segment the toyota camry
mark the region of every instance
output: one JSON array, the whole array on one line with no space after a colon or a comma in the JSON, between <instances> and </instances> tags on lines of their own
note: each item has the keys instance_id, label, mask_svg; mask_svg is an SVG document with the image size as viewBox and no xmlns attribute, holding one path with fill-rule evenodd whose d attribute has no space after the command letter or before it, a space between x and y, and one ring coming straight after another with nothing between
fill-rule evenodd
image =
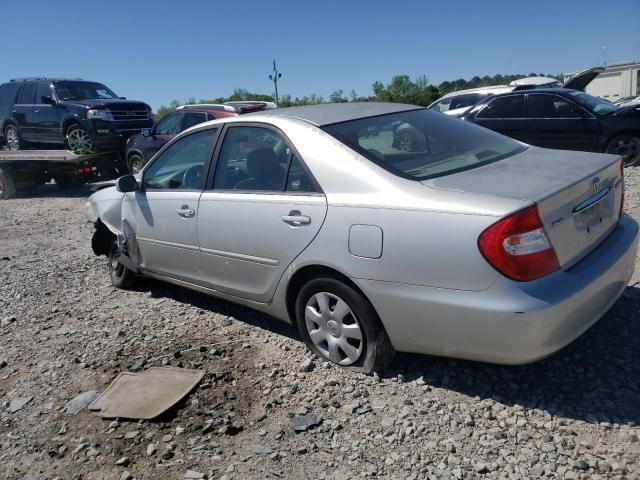
<instances>
[{"instance_id":1,"label":"toyota camry","mask_svg":"<svg viewBox=\"0 0 640 480\"><path fill-rule=\"evenodd\" d=\"M593 325L621 295L633 272L638 242L638 224L624 213L623 165L620 156L536 148L483 128L417 106L379 103L346 103L281 109L205 122L182 133L161 149L137 176L120 177L114 186L91 195L86 216L97 227L91 244L96 255L107 255L112 285L125 289L140 276L152 277L251 307L296 326L309 348L323 359L368 373L382 369L398 350L508 364L530 363L561 349ZM410 130L415 143L411 149L402 148L398 133Z\"/></svg>"}]
</instances>

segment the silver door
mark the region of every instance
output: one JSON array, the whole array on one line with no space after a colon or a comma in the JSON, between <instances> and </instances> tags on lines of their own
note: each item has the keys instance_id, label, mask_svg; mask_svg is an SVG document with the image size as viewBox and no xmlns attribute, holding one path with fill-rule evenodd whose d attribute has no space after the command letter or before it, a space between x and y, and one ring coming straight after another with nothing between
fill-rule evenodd
<instances>
[{"instance_id":1,"label":"silver door","mask_svg":"<svg viewBox=\"0 0 640 480\"><path fill-rule=\"evenodd\" d=\"M131 229L137 249L138 261L143 269L182 280L191 281L199 277L199 252L197 234L198 201L205 183L205 179L216 135L218 129L205 129L181 138L169 146L144 169L141 191L126 194L123 212L123 217Z\"/></svg>"},{"instance_id":2,"label":"silver door","mask_svg":"<svg viewBox=\"0 0 640 480\"><path fill-rule=\"evenodd\" d=\"M198 238L202 256L202 266L206 273L206 281L211 288L259 302L266 302L270 300L281 277L287 267L312 241L320 229L326 214L326 199L304 165L280 133L258 126L235 126L227 129L218 157L213 185L201 195L198 211Z\"/></svg>"}]
</instances>

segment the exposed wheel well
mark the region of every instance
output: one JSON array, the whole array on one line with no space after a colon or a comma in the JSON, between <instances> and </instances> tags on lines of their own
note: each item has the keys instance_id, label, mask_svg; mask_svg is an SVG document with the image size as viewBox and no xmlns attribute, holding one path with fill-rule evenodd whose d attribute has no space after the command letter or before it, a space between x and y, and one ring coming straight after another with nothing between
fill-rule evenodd
<instances>
[{"instance_id":1,"label":"exposed wheel well","mask_svg":"<svg viewBox=\"0 0 640 480\"><path fill-rule=\"evenodd\" d=\"M286 302L287 310L291 323L295 325L296 318L295 311L295 305L297 296L301 288L309 281L315 278L332 278L340 281L348 285L363 296L368 301L367 297L361 289L350 279L345 275L338 271L330 267L319 265L306 266L295 272L289 281L286 296Z\"/></svg>"},{"instance_id":2,"label":"exposed wheel well","mask_svg":"<svg viewBox=\"0 0 640 480\"><path fill-rule=\"evenodd\" d=\"M92 238L92 247L94 254L98 256L103 255L109 255L112 246L115 239L115 235L104 225L100 219L94 225L96 230Z\"/></svg>"},{"instance_id":3,"label":"exposed wheel well","mask_svg":"<svg viewBox=\"0 0 640 480\"><path fill-rule=\"evenodd\" d=\"M65 136L67 131L70 126L76 124L80 126L81 126L80 122L76 119L74 118L70 118L66 120L65 120L62 127L62 135Z\"/></svg>"},{"instance_id":4,"label":"exposed wheel well","mask_svg":"<svg viewBox=\"0 0 640 480\"><path fill-rule=\"evenodd\" d=\"M127 151L126 157L127 163L131 158L132 156L136 155L142 158L143 158L143 155L137 150L132 150L128 152Z\"/></svg>"}]
</instances>

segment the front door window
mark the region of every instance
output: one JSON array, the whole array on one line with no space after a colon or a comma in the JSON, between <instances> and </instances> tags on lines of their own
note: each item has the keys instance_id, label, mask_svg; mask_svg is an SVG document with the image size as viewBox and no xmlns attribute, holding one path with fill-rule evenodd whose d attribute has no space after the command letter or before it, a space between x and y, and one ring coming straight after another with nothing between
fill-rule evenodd
<instances>
[{"instance_id":1,"label":"front door window","mask_svg":"<svg viewBox=\"0 0 640 480\"><path fill-rule=\"evenodd\" d=\"M211 150L217 129L209 129L193 133L180 139L168 147L145 171L143 182L144 188L148 190L203 190L206 176L206 166L211 155Z\"/></svg>"}]
</instances>

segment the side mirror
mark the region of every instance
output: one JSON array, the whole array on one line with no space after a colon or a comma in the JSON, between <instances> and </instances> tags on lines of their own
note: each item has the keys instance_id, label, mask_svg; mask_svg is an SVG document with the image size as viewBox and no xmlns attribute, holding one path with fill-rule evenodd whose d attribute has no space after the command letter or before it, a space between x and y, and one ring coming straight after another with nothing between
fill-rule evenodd
<instances>
[{"instance_id":1,"label":"side mirror","mask_svg":"<svg viewBox=\"0 0 640 480\"><path fill-rule=\"evenodd\" d=\"M126 175L121 177L116 180L116 190L122 193L133 192L138 190L138 184L136 178L132 175Z\"/></svg>"},{"instance_id":2,"label":"side mirror","mask_svg":"<svg viewBox=\"0 0 640 480\"><path fill-rule=\"evenodd\" d=\"M125 100L128 98L124 97L119 97L119 99Z\"/></svg>"},{"instance_id":3,"label":"side mirror","mask_svg":"<svg viewBox=\"0 0 640 480\"><path fill-rule=\"evenodd\" d=\"M151 131L152 130L148 128L144 128L143 130L142 128L142 134L144 137L148 137L152 135Z\"/></svg>"},{"instance_id":4,"label":"side mirror","mask_svg":"<svg viewBox=\"0 0 640 480\"><path fill-rule=\"evenodd\" d=\"M42 104L53 105L55 104L55 102L51 96L41 96L41 102Z\"/></svg>"}]
</instances>

